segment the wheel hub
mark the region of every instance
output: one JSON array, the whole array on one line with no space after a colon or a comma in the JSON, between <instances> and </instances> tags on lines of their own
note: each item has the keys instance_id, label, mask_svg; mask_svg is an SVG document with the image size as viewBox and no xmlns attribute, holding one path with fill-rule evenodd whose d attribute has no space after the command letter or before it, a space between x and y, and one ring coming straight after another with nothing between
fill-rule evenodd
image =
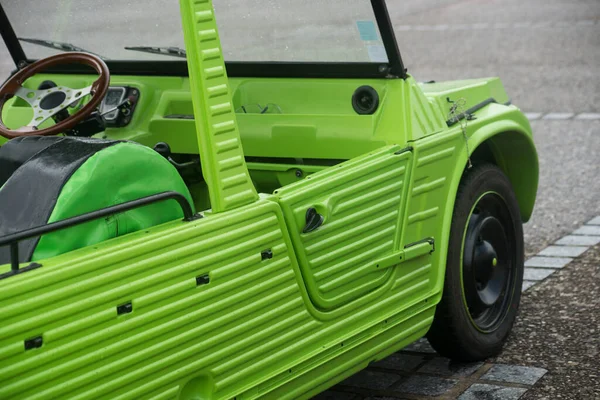
<instances>
[{"instance_id":1,"label":"wheel hub","mask_svg":"<svg viewBox=\"0 0 600 400\"><path fill-rule=\"evenodd\" d=\"M495 269L497 265L497 254L492 244L486 240L482 240L476 244L473 257L476 266L475 273L478 289L487 286L488 282L493 278Z\"/></svg>"},{"instance_id":2,"label":"wheel hub","mask_svg":"<svg viewBox=\"0 0 600 400\"><path fill-rule=\"evenodd\" d=\"M511 271L513 265L511 261L509 240L502 222L502 217L493 212L498 199L487 197L482 198L470 217L464 242L463 255L463 290L468 310L474 323L481 329L485 330L494 325L504 313L506 296L513 275Z\"/></svg>"}]
</instances>

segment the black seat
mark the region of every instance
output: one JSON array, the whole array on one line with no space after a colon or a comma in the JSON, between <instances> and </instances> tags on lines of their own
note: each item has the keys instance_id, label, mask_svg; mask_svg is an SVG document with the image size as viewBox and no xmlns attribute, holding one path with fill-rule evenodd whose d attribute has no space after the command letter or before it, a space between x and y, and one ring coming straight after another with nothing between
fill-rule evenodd
<instances>
[{"instance_id":1,"label":"black seat","mask_svg":"<svg viewBox=\"0 0 600 400\"><path fill-rule=\"evenodd\" d=\"M50 137L36 136L14 138L0 147L0 186L1 188L17 169L37 153L45 149L63 138L54 136Z\"/></svg>"}]
</instances>

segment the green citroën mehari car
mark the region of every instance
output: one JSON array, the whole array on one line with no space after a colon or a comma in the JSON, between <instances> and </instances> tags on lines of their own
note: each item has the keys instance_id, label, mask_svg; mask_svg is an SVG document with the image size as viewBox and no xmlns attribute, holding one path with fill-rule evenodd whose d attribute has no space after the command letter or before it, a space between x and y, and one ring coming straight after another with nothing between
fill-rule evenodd
<instances>
[{"instance_id":1,"label":"green citro\u00ebn mehari car","mask_svg":"<svg viewBox=\"0 0 600 400\"><path fill-rule=\"evenodd\" d=\"M0 399L306 399L426 335L438 353L456 360L480 360L499 353L511 329L520 301L524 256L522 223L530 218L535 200L538 176L537 157L528 120L510 101L498 78L419 84L404 68L384 0L278 2L199 0L127 2L90 0L31 2L18 0L0 6L0 31L17 68L0 89Z\"/></svg>"}]
</instances>

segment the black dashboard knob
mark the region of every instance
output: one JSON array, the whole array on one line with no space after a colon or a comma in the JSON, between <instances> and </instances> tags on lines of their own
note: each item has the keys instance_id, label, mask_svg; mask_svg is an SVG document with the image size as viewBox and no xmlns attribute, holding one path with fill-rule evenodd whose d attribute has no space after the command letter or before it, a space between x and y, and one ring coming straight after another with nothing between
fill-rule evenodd
<instances>
[{"instance_id":1,"label":"black dashboard knob","mask_svg":"<svg viewBox=\"0 0 600 400\"><path fill-rule=\"evenodd\" d=\"M171 149L169 145L164 142L160 142L155 145L153 149L162 156L167 159L171 156Z\"/></svg>"}]
</instances>

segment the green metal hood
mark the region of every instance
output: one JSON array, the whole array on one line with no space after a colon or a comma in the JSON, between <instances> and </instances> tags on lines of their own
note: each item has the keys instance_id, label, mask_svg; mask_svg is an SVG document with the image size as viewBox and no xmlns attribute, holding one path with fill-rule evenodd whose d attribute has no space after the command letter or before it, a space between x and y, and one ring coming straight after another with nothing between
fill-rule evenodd
<instances>
[{"instance_id":1,"label":"green metal hood","mask_svg":"<svg viewBox=\"0 0 600 400\"><path fill-rule=\"evenodd\" d=\"M510 101L501 81L499 78L494 77L492 78L486 78L429 83L420 83L419 85L428 99L436 104L445 115L448 115L452 104L447 100L456 101L464 97L466 103L464 110L474 107L483 102L493 100L497 103L504 104Z\"/></svg>"}]
</instances>

